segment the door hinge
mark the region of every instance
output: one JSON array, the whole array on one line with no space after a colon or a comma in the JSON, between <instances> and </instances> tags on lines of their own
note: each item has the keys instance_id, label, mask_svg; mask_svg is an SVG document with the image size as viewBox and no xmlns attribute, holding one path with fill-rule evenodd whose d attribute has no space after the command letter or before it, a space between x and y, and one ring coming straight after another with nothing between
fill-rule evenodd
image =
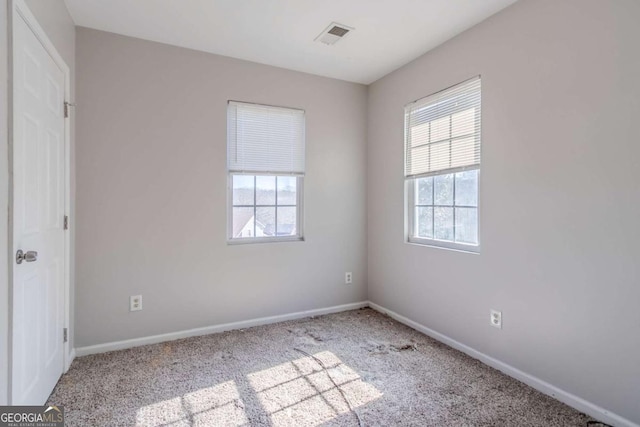
<instances>
[{"instance_id":1,"label":"door hinge","mask_svg":"<svg viewBox=\"0 0 640 427\"><path fill-rule=\"evenodd\" d=\"M64 118L68 118L70 113L69 112L69 107L75 107L76 105L75 103L71 103L66 101L64 103Z\"/></svg>"},{"instance_id":2,"label":"door hinge","mask_svg":"<svg viewBox=\"0 0 640 427\"><path fill-rule=\"evenodd\" d=\"M65 344L68 340L68 328L63 328L63 341Z\"/></svg>"},{"instance_id":3,"label":"door hinge","mask_svg":"<svg viewBox=\"0 0 640 427\"><path fill-rule=\"evenodd\" d=\"M66 215L65 214L63 224L63 228L64 230L68 230L69 228L69 217Z\"/></svg>"}]
</instances>

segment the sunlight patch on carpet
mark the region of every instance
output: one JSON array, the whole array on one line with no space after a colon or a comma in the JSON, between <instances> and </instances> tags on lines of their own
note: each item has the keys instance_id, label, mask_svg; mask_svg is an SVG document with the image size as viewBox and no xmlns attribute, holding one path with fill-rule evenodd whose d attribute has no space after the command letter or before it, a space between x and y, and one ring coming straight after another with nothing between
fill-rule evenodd
<instances>
[{"instance_id":1,"label":"sunlight patch on carpet","mask_svg":"<svg viewBox=\"0 0 640 427\"><path fill-rule=\"evenodd\" d=\"M246 425L249 421L245 413L243 404L234 381L228 381L214 386L205 388L177 397L142 407L136 413L136 425L142 427L155 427L168 425L172 427L197 425L204 426L223 426Z\"/></svg>"},{"instance_id":2,"label":"sunlight patch on carpet","mask_svg":"<svg viewBox=\"0 0 640 427\"><path fill-rule=\"evenodd\" d=\"M327 368L326 372L312 357L304 357L248 375L249 382L258 395L258 399L274 425L316 425L326 422L350 411L349 405L343 396L330 379L338 385L352 406L356 408L381 397L382 393L373 386L363 381L355 371L346 365L334 354L328 351L314 354Z\"/></svg>"}]
</instances>

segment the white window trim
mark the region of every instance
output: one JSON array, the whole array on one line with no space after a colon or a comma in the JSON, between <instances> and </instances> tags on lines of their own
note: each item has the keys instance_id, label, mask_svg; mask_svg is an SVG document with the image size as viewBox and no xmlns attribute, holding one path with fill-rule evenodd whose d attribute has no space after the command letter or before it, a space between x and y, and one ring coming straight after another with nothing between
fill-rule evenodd
<instances>
[{"instance_id":1,"label":"white window trim","mask_svg":"<svg viewBox=\"0 0 640 427\"><path fill-rule=\"evenodd\" d=\"M227 245L283 242L304 241L304 226L303 215L304 185L305 167L304 162L306 146L305 127L305 110L297 108L231 100L227 102L227 221ZM302 157L296 159L302 161L291 165L291 169L282 167L283 165L275 165L281 167L270 170L262 170L270 167L274 164L261 162L259 166L253 165L247 168L245 164L230 164L230 141L233 140L236 147L238 146L237 135L233 139L229 133L230 109L232 105L237 109L241 105L282 110L290 110L302 115L302 133L301 148ZM233 237L233 178L236 175L259 176L296 176L296 235L257 237ZM256 213L255 209L262 205L256 205L255 191L253 205L246 205L254 208L254 223ZM267 206L277 208L277 198L274 204ZM237 126L237 118L234 126Z\"/></svg>"},{"instance_id":2,"label":"white window trim","mask_svg":"<svg viewBox=\"0 0 640 427\"><path fill-rule=\"evenodd\" d=\"M227 177L227 245L236 245L262 243L291 242L301 242L305 241L304 236L303 206L304 192L304 176L295 174L296 178L296 228L297 232L295 236L252 237L244 238L233 238L233 175L264 176L291 176L291 174L281 173L266 173L252 172L248 173L228 172Z\"/></svg>"},{"instance_id":3,"label":"white window trim","mask_svg":"<svg viewBox=\"0 0 640 427\"><path fill-rule=\"evenodd\" d=\"M435 248L475 254L479 254L481 249L481 206L483 198L481 195L481 163L468 167L452 168L425 174L406 176L404 177L405 197L404 203L405 221L404 235L405 239L405 243ZM414 236L415 211L415 183L417 179L426 176L435 176L461 172L467 170L478 170L478 185L477 194L478 198L477 207L477 230L478 242L476 245L450 241L417 237ZM407 150L406 145L408 128L406 122L406 115L405 115L404 136L404 164L406 169L407 161ZM452 86L436 93L442 92L470 81L482 78L478 76ZM482 129L481 126L478 136L482 142ZM408 106L421 100L417 100L405 106L405 113ZM446 114L442 114L442 117L452 114L449 110ZM436 120L438 116L431 119Z\"/></svg>"},{"instance_id":4,"label":"white window trim","mask_svg":"<svg viewBox=\"0 0 640 427\"><path fill-rule=\"evenodd\" d=\"M481 205L482 201L481 192L481 169L479 167L468 170L478 170L478 193L477 216L478 245L434 239L417 237L413 236L415 216L415 182L420 177L409 177L405 178L405 243L434 248L476 254L480 254L481 244ZM441 175L456 172L444 171Z\"/></svg>"}]
</instances>

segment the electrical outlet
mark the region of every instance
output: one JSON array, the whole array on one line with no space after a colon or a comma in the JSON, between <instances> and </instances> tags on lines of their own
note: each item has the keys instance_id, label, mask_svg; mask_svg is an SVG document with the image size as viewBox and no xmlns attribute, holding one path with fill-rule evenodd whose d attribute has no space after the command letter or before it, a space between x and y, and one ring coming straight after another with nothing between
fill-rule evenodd
<instances>
[{"instance_id":1,"label":"electrical outlet","mask_svg":"<svg viewBox=\"0 0 640 427\"><path fill-rule=\"evenodd\" d=\"M490 312L490 321L491 325L499 329L502 329L502 312L497 310L491 309Z\"/></svg>"},{"instance_id":2,"label":"electrical outlet","mask_svg":"<svg viewBox=\"0 0 640 427\"><path fill-rule=\"evenodd\" d=\"M142 295L137 295L133 296L130 296L130 311L137 311L142 310Z\"/></svg>"},{"instance_id":3,"label":"electrical outlet","mask_svg":"<svg viewBox=\"0 0 640 427\"><path fill-rule=\"evenodd\" d=\"M345 275L345 284L351 284L352 282L353 277L352 276L352 272L346 272Z\"/></svg>"}]
</instances>

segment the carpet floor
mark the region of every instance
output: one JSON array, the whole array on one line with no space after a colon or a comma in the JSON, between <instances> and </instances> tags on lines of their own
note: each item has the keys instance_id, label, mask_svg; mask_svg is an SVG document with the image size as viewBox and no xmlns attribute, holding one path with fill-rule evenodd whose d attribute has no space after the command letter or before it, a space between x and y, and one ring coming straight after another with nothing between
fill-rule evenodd
<instances>
[{"instance_id":1,"label":"carpet floor","mask_svg":"<svg viewBox=\"0 0 640 427\"><path fill-rule=\"evenodd\" d=\"M262 426L408 426L586 426L591 418L461 353L370 309L362 309L341 313L233 331L77 358L49 397L49 404L65 405L66 426L235 426L239 425Z\"/></svg>"}]
</instances>

